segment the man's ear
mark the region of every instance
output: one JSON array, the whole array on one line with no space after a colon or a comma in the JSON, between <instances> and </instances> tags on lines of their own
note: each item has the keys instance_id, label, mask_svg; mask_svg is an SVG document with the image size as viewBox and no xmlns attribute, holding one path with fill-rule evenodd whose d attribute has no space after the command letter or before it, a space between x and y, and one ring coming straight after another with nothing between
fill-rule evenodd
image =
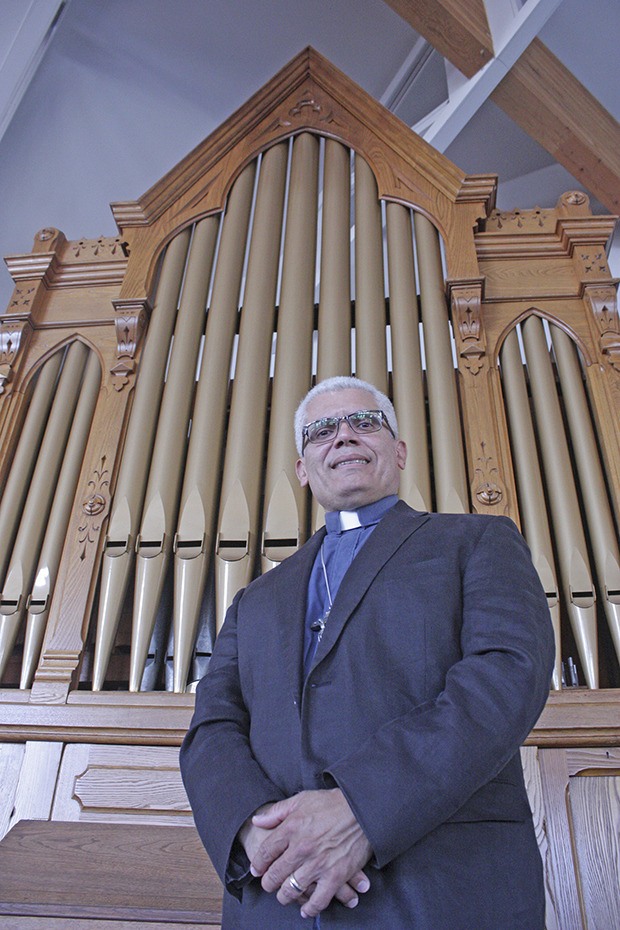
<instances>
[{"instance_id":1,"label":"man's ear","mask_svg":"<svg viewBox=\"0 0 620 930\"><path fill-rule=\"evenodd\" d=\"M405 466L407 455L407 448L405 442L402 440L398 440L397 443L396 454L398 467L402 470Z\"/></svg>"},{"instance_id":2,"label":"man's ear","mask_svg":"<svg viewBox=\"0 0 620 930\"><path fill-rule=\"evenodd\" d=\"M308 477L304 461L301 457L296 462L295 467L296 475L302 488L308 485Z\"/></svg>"}]
</instances>

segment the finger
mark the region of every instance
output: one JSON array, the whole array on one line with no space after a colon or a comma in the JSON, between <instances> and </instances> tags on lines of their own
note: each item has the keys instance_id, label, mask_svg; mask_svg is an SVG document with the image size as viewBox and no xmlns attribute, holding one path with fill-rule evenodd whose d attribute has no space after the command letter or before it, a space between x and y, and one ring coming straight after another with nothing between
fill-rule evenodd
<instances>
[{"instance_id":1,"label":"finger","mask_svg":"<svg viewBox=\"0 0 620 930\"><path fill-rule=\"evenodd\" d=\"M256 877L263 876L272 865L279 860L288 847L288 840L286 836L271 833L259 846L251 860L250 872ZM275 890L294 869L299 863L292 863L282 862L276 877L277 882L271 890Z\"/></svg>"},{"instance_id":2,"label":"finger","mask_svg":"<svg viewBox=\"0 0 620 930\"><path fill-rule=\"evenodd\" d=\"M324 881L320 879L311 893L309 889L306 894L308 898L307 902L302 903L300 911L302 917L307 918L316 916L327 907L333 898L338 896L338 894L343 888L342 884L339 888L334 888L333 883L329 881ZM356 899L358 895L353 892ZM355 906L353 903L347 906Z\"/></svg>"},{"instance_id":3,"label":"finger","mask_svg":"<svg viewBox=\"0 0 620 930\"><path fill-rule=\"evenodd\" d=\"M334 898L346 907L353 908L359 903L359 896L353 887L348 883L346 883L335 893ZM309 901L311 894L306 896Z\"/></svg>"},{"instance_id":4,"label":"finger","mask_svg":"<svg viewBox=\"0 0 620 930\"><path fill-rule=\"evenodd\" d=\"M269 808L255 813L252 818L252 822L256 825L266 829L271 829L279 824L286 819L292 808L292 799L287 799L274 803Z\"/></svg>"},{"instance_id":5,"label":"finger","mask_svg":"<svg viewBox=\"0 0 620 930\"><path fill-rule=\"evenodd\" d=\"M364 871L360 870L348 879L348 884L359 893L364 893L368 891L370 887L370 881Z\"/></svg>"},{"instance_id":6,"label":"finger","mask_svg":"<svg viewBox=\"0 0 620 930\"><path fill-rule=\"evenodd\" d=\"M269 893L276 892L287 883L290 875L294 872L300 887L305 888L313 876L303 879L303 870L301 879L298 874L298 870L303 864L303 859L298 858L292 859L285 853L269 866L269 868L262 874L261 883L263 889Z\"/></svg>"},{"instance_id":7,"label":"finger","mask_svg":"<svg viewBox=\"0 0 620 930\"><path fill-rule=\"evenodd\" d=\"M305 904L316 886L312 885L307 889L304 885L297 877L295 873L291 873L278 889L276 896L279 903L283 905L287 905L291 903Z\"/></svg>"}]
</instances>

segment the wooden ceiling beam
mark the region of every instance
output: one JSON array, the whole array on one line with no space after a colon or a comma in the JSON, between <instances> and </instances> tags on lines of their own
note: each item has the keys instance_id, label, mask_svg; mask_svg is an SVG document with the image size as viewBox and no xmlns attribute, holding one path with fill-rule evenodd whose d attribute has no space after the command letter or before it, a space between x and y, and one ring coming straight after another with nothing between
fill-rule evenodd
<instances>
[{"instance_id":1,"label":"wooden ceiling beam","mask_svg":"<svg viewBox=\"0 0 620 930\"><path fill-rule=\"evenodd\" d=\"M492 91L486 90L492 100L532 138L542 146L612 213L620 213L620 124L552 53L538 38L534 39L516 61L510 63L508 72ZM493 44L483 0L384 0L450 62L471 79L494 56ZM436 145L432 131L427 140ZM436 132L447 132L440 126Z\"/></svg>"},{"instance_id":2,"label":"wooden ceiling beam","mask_svg":"<svg viewBox=\"0 0 620 930\"><path fill-rule=\"evenodd\" d=\"M620 213L620 124L551 52L540 40L535 39L491 94L491 99L527 133L540 144L612 213Z\"/></svg>"},{"instance_id":3,"label":"wooden ceiling beam","mask_svg":"<svg viewBox=\"0 0 620 930\"><path fill-rule=\"evenodd\" d=\"M492 38L483 0L440 0L384 0L392 8L435 48L467 77L473 77L494 55Z\"/></svg>"}]
</instances>

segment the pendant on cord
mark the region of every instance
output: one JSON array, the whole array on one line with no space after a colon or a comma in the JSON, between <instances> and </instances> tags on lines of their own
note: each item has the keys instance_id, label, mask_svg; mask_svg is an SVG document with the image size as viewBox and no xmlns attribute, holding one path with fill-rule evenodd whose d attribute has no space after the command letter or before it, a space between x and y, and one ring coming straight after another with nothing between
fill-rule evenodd
<instances>
[{"instance_id":1,"label":"pendant on cord","mask_svg":"<svg viewBox=\"0 0 620 930\"><path fill-rule=\"evenodd\" d=\"M331 608L329 608L323 615L313 622L310 626L310 630L314 633L318 633L317 644L320 642L330 613Z\"/></svg>"}]
</instances>

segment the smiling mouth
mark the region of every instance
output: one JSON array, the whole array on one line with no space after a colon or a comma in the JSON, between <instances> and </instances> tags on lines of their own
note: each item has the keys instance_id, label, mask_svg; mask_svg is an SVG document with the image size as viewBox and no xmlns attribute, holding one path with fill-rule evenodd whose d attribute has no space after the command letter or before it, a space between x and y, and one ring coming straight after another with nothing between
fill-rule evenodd
<instances>
[{"instance_id":1,"label":"smiling mouth","mask_svg":"<svg viewBox=\"0 0 620 930\"><path fill-rule=\"evenodd\" d=\"M339 468L344 466L361 465L368 465L368 460L364 458L354 458L352 459L348 459L336 462L331 467L334 469Z\"/></svg>"}]
</instances>

